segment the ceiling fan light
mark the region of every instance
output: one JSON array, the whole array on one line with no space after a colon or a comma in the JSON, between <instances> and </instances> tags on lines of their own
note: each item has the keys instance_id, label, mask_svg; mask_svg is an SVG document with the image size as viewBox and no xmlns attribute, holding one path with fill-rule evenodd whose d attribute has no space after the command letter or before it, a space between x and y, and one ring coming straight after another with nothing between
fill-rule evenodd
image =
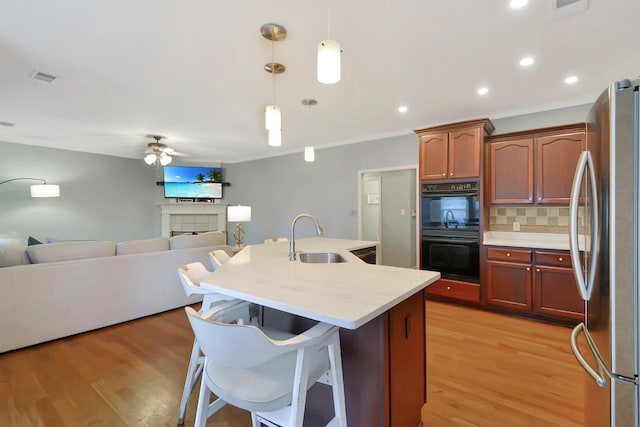
<instances>
[{"instance_id":1,"label":"ceiling fan light","mask_svg":"<svg viewBox=\"0 0 640 427\"><path fill-rule=\"evenodd\" d=\"M268 145L276 147L281 146L281 130L279 129L273 129L268 132Z\"/></svg>"},{"instance_id":2,"label":"ceiling fan light","mask_svg":"<svg viewBox=\"0 0 640 427\"><path fill-rule=\"evenodd\" d=\"M151 154L146 155L144 158L145 163L149 165L151 165L156 161L157 157L156 155L151 153Z\"/></svg>"},{"instance_id":3,"label":"ceiling fan light","mask_svg":"<svg viewBox=\"0 0 640 427\"><path fill-rule=\"evenodd\" d=\"M313 146L306 146L304 150L304 160L307 162L314 162L315 158L315 151Z\"/></svg>"},{"instance_id":4,"label":"ceiling fan light","mask_svg":"<svg viewBox=\"0 0 640 427\"><path fill-rule=\"evenodd\" d=\"M265 114L265 128L270 131L275 130L281 130L281 111L279 106L274 104L266 105Z\"/></svg>"},{"instance_id":5,"label":"ceiling fan light","mask_svg":"<svg viewBox=\"0 0 640 427\"><path fill-rule=\"evenodd\" d=\"M340 45L337 41L331 40L322 40L317 47L317 79L320 83L329 84L333 84L339 82L341 78L341 52Z\"/></svg>"},{"instance_id":6,"label":"ceiling fan light","mask_svg":"<svg viewBox=\"0 0 640 427\"><path fill-rule=\"evenodd\" d=\"M163 166L165 166L172 162L172 157L163 153L160 156L160 164Z\"/></svg>"}]
</instances>

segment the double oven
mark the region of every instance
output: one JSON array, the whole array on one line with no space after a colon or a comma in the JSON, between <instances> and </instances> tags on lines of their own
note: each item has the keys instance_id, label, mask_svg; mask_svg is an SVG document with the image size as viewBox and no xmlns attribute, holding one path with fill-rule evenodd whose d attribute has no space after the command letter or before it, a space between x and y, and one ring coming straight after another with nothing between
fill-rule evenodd
<instances>
[{"instance_id":1,"label":"double oven","mask_svg":"<svg viewBox=\"0 0 640 427\"><path fill-rule=\"evenodd\" d=\"M439 271L442 277L470 282L479 283L479 260L480 214L481 206L479 194L479 184L476 180L471 182L441 183L421 183L421 269Z\"/></svg>"}]
</instances>

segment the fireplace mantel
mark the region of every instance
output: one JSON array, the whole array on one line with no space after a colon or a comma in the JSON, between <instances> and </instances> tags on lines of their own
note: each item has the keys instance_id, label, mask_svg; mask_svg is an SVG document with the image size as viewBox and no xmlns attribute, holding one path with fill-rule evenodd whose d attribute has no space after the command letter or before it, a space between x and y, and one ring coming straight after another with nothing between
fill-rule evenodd
<instances>
[{"instance_id":1,"label":"fireplace mantel","mask_svg":"<svg viewBox=\"0 0 640 427\"><path fill-rule=\"evenodd\" d=\"M215 229L219 231L226 231L227 215L227 205L214 203L169 203L165 204L160 204L162 221L162 236L170 237L172 230L172 217L177 216L207 216L215 218ZM210 229L208 231L214 231Z\"/></svg>"}]
</instances>

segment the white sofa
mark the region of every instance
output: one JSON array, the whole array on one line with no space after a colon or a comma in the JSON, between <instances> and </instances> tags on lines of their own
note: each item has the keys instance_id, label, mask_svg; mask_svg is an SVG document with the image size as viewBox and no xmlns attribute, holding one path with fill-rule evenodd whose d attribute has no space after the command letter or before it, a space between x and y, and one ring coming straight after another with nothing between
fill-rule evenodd
<instances>
[{"instance_id":1,"label":"white sofa","mask_svg":"<svg viewBox=\"0 0 640 427\"><path fill-rule=\"evenodd\" d=\"M231 248L226 245L226 232L197 234L119 243L111 242L63 242L29 246L26 251L35 263L0 268L0 353L108 326L198 302L202 297L187 298L177 275L177 268L187 263L200 261L211 270L208 252L221 247L231 253Z\"/></svg>"}]
</instances>

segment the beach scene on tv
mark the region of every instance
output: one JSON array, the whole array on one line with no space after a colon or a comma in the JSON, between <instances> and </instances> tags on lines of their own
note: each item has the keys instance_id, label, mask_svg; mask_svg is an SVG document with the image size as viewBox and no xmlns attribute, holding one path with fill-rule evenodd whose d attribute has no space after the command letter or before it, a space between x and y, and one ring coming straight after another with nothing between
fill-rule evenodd
<instances>
[{"instance_id":1,"label":"beach scene on tv","mask_svg":"<svg viewBox=\"0 0 640 427\"><path fill-rule=\"evenodd\" d=\"M220 168L183 166L164 166L164 181L165 197L170 198L200 198L204 199L213 198L222 198L222 172Z\"/></svg>"}]
</instances>

